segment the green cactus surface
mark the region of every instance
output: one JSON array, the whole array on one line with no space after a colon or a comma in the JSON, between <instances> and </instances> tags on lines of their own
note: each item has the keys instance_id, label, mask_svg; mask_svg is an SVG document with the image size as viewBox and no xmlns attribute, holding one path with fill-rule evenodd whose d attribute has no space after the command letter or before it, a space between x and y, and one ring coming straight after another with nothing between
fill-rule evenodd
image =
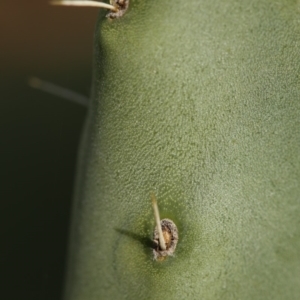
<instances>
[{"instance_id":1,"label":"green cactus surface","mask_svg":"<svg viewBox=\"0 0 300 300\"><path fill-rule=\"evenodd\" d=\"M113 20L105 19L105 12L100 13L95 33L94 75L91 102L80 152L75 195L65 300L157 299L254 300L300 299L300 64L300 2L291 0L211 0L170 1L164 0L130 0L129 9L121 18ZM178 227L179 239L174 256L162 261L153 260L151 241L155 225L150 198L152 191L156 195L162 218L172 219Z\"/></svg>"}]
</instances>

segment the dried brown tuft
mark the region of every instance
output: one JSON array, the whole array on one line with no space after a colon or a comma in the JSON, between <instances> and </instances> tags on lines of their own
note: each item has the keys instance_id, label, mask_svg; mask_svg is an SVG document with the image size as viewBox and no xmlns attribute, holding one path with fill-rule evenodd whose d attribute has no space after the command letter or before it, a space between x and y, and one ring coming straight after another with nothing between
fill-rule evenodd
<instances>
[{"instance_id":1,"label":"dried brown tuft","mask_svg":"<svg viewBox=\"0 0 300 300\"><path fill-rule=\"evenodd\" d=\"M160 261L164 260L167 256L171 256L174 254L178 240L178 230L175 224L172 220L168 219L162 219L161 221L161 225L164 239L165 239L166 246L166 250L161 250L159 246L159 237L157 227L155 228L154 233L154 245L153 249L154 259Z\"/></svg>"},{"instance_id":2,"label":"dried brown tuft","mask_svg":"<svg viewBox=\"0 0 300 300\"><path fill-rule=\"evenodd\" d=\"M110 19L114 19L119 18L123 16L127 10L129 5L129 0L113 0L111 4L117 8L117 11L115 12L112 11L107 14L106 17Z\"/></svg>"}]
</instances>

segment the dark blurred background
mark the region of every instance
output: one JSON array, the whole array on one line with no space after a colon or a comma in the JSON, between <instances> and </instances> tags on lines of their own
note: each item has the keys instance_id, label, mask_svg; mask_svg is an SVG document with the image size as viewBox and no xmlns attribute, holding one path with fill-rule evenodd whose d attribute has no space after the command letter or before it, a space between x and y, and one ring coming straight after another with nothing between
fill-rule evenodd
<instances>
[{"instance_id":1,"label":"dark blurred background","mask_svg":"<svg viewBox=\"0 0 300 300\"><path fill-rule=\"evenodd\" d=\"M30 76L35 76L88 96L90 92L94 27L99 9L50 6L46 0L18 1L3 0L0 4L0 66L1 70L0 90L1 94L0 109L0 230L1 237L0 258L0 299L31 299L61 299L65 267L71 204L76 166L76 159L81 130L87 108L29 87L27 81Z\"/></svg>"}]
</instances>

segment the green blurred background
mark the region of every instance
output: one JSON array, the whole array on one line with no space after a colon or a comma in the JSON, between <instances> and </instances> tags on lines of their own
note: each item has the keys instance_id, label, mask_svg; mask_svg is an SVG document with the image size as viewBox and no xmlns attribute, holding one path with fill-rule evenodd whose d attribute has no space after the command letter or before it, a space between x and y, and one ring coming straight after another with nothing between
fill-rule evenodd
<instances>
[{"instance_id":1,"label":"green blurred background","mask_svg":"<svg viewBox=\"0 0 300 300\"><path fill-rule=\"evenodd\" d=\"M6 1L0 2L0 59L1 77L0 125L1 147L0 164L1 168L0 179L1 244L0 257L1 283L0 299L61 299L68 238L68 232L77 150L81 131L86 111L83 107L31 88L27 84L28 77L34 76L71 89L85 95L89 95L91 80L93 33L98 10L89 8L51 7L46 0L20 1Z\"/></svg>"}]
</instances>

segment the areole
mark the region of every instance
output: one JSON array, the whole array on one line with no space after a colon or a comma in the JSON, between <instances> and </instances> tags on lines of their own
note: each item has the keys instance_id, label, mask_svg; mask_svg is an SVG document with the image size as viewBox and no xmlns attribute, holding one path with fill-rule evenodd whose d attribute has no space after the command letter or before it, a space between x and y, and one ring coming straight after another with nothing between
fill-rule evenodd
<instances>
[{"instance_id":1,"label":"areole","mask_svg":"<svg viewBox=\"0 0 300 300\"><path fill-rule=\"evenodd\" d=\"M50 4L55 5L70 6L91 7L95 7L102 8L110 10L110 12L105 16L110 19L114 19L122 17L127 10L129 5L129 0L110 0L110 4L104 3L105 2L93 1L84 1L86 0L80 1L59 0L55 1L55 0L50 2Z\"/></svg>"}]
</instances>

